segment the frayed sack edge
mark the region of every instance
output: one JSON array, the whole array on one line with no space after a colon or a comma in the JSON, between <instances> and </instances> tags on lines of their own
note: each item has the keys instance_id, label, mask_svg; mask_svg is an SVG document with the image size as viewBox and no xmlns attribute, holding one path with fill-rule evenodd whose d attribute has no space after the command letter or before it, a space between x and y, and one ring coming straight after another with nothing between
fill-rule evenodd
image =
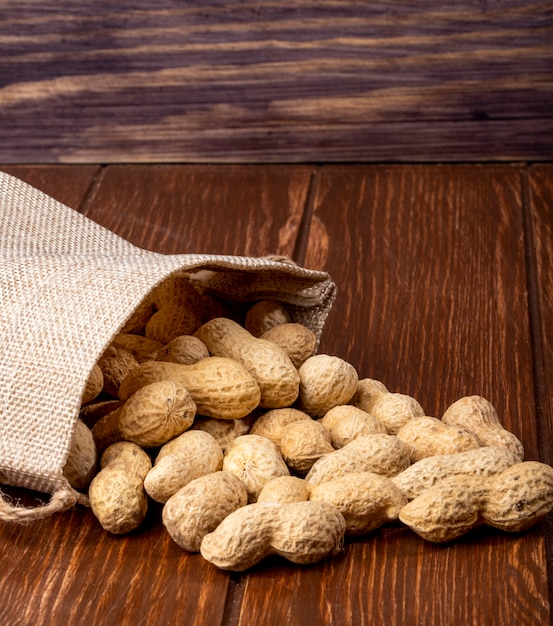
<instances>
[{"instance_id":1,"label":"frayed sack edge","mask_svg":"<svg viewBox=\"0 0 553 626\"><path fill-rule=\"evenodd\" d=\"M31 507L22 506L15 503L13 498L11 498L0 489L0 519L4 522L10 523L27 524L31 523L35 521L47 518L57 513L65 512L78 504L86 506L90 506L89 501L87 496L76 491L67 484L53 493L49 501L39 506Z\"/></svg>"}]
</instances>

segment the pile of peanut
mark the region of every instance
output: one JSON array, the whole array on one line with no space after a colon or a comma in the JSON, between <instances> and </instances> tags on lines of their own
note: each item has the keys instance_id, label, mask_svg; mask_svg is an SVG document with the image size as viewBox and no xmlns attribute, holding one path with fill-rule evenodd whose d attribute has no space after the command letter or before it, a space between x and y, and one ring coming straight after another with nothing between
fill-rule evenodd
<instances>
[{"instance_id":1,"label":"pile of peanut","mask_svg":"<svg viewBox=\"0 0 553 626\"><path fill-rule=\"evenodd\" d=\"M257 301L241 312L194 287L186 275L173 275L148 296L96 364L87 383L71 450L63 473L73 487L87 493L93 513L107 533L128 534L140 526L152 501L162 504L162 522L174 541L187 551L197 552L221 569L243 571L270 554L278 554L295 563L308 564L340 553L346 538L363 536L386 524L404 524L430 542L448 542L483 524L507 531L522 531L543 520L553 507L553 467L524 459L522 443L502 426L493 405L481 396L468 396L455 401L440 418L427 416L417 399L390 391L380 381L360 377L353 366L339 357L315 353L317 339L310 329L293 321L284 304L271 300Z\"/></svg>"}]
</instances>

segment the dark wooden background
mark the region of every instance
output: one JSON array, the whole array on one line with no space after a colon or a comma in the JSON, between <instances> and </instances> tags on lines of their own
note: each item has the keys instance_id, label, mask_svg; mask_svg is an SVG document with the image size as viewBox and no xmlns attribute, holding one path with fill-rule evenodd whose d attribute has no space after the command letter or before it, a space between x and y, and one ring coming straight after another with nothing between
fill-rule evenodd
<instances>
[{"instance_id":1,"label":"dark wooden background","mask_svg":"<svg viewBox=\"0 0 553 626\"><path fill-rule=\"evenodd\" d=\"M0 5L0 163L224 162L400 162L522 160L550 160L553 150L553 3L522 0L461 0L457 2L325 0L161 1L87 2L68 0L46 3L35 0L5 0Z\"/></svg>"}]
</instances>

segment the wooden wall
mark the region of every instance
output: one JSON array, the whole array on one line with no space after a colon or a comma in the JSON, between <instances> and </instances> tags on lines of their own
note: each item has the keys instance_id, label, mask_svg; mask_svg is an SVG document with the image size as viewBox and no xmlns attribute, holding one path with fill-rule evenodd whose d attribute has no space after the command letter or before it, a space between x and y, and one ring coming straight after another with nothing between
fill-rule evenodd
<instances>
[{"instance_id":1,"label":"wooden wall","mask_svg":"<svg viewBox=\"0 0 553 626\"><path fill-rule=\"evenodd\" d=\"M553 2L525 0L460 0L456 2L327 0L210 0L110 1L82 2L68 0L46 3L35 0L6 0L0 4L0 163L97 162L407 162L516 160L545 161L553 156Z\"/></svg>"}]
</instances>

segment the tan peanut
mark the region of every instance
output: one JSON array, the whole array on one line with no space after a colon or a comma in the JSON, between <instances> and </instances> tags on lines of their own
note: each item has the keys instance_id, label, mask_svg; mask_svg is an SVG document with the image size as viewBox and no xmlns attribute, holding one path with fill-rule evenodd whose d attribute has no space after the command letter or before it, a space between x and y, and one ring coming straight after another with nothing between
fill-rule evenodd
<instances>
[{"instance_id":1,"label":"tan peanut","mask_svg":"<svg viewBox=\"0 0 553 626\"><path fill-rule=\"evenodd\" d=\"M290 424L283 428L281 435L281 454L286 464L292 471L305 475L316 461L324 455L333 452L330 434L323 424L317 421L311 420L301 420Z\"/></svg>"},{"instance_id":2,"label":"tan peanut","mask_svg":"<svg viewBox=\"0 0 553 626\"><path fill-rule=\"evenodd\" d=\"M128 351L112 343L105 351L97 363L102 370L104 382L103 391L109 395L117 398L120 385L126 376L136 368L139 364L133 355Z\"/></svg>"},{"instance_id":3,"label":"tan peanut","mask_svg":"<svg viewBox=\"0 0 553 626\"><path fill-rule=\"evenodd\" d=\"M534 461L516 463L499 474L487 477L469 475L447 476L407 504L400 513L399 519L426 540L439 543L453 540L483 524L511 532L518 532L529 528L544 519L553 507L553 467Z\"/></svg>"},{"instance_id":4,"label":"tan peanut","mask_svg":"<svg viewBox=\"0 0 553 626\"><path fill-rule=\"evenodd\" d=\"M259 385L249 372L235 360L219 357L211 357L190 365L153 361L142 363L129 374L119 388L119 398L126 400L141 387L153 382L170 379L179 383L188 390L197 406L197 414L222 419L243 418L252 412L259 404L261 395Z\"/></svg>"},{"instance_id":5,"label":"tan peanut","mask_svg":"<svg viewBox=\"0 0 553 626\"><path fill-rule=\"evenodd\" d=\"M469 474L486 477L496 474L519 462L518 457L511 451L505 448L490 446L487 446L451 454L442 454L424 458L416 462L397 475L392 478L393 482L408 499L413 499L442 479L448 476Z\"/></svg>"},{"instance_id":6,"label":"tan peanut","mask_svg":"<svg viewBox=\"0 0 553 626\"><path fill-rule=\"evenodd\" d=\"M182 335L177 337L159 350L155 356L155 360L177 363L188 365L196 363L201 360L210 356L206 346L198 338L191 335Z\"/></svg>"},{"instance_id":7,"label":"tan peanut","mask_svg":"<svg viewBox=\"0 0 553 626\"><path fill-rule=\"evenodd\" d=\"M170 307L181 307L187 309L196 319L200 319L204 316L205 299L203 295L191 284L189 275L182 273L175 273L167 278L152 290L147 299L153 306L155 310L159 310Z\"/></svg>"},{"instance_id":8,"label":"tan peanut","mask_svg":"<svg viewBox=\"0 0 553 626\"><path fill-rule=\"evenodd\" d=\"M224 317L237 320L244 318L239 306L234 306L230 303L208 293L202 293L202 297L204 304L204 309L202 317L202 323L204 323L218 317Z\"/></svg>"},{"instance_id":9,"label":"tan peanut","mask_svg":"<svg viewBox=\"0 0 553 626\"><path fill-rule=\"evenodd\" d=\"M101 460L101 469L92 480L89 489L89 498L92 511L104 529L113 534L126 534L138 528L146 516L148 505L148 500L143 488L144 478L151 466L151 462L148 456L140 447L133 443L121 441L110 446L103 454Z\"/></svg>"},{"instance_id":10,"label":"tan peanut","mask_svg":"<svg viewBox=\"0 0 553 626\"><path fill-rule=\"evenodd\" d=\"M401 509L407 504L407 500L389 478L372 472L360 472L339 477L312 487L309 500L326 502L336 507L343 514L346 524L346 535L353 536L359 536L367 534L387 523L397 520Z\"/></svg>"},{"instance_id":11,"label":"tan peanut","mask_svg":"<svg viewBox=\"0 0 553 626\"><path fill-rule=\"evenodd\" d=\"M183 335L191 335L201 325L201 319L192 311L185 306L168 305L155 312L149 320L145 328L145 336L163 344L168 344L177 337Z\"/></svg>"},{"instance_id":12,"label":"tan peanut","mask_svg":"<svg viewBox=\"0 0 553 626\"><path fill-rule=\"evenodd\" d=\"M260 408L280 408L288 406L297 399L299 391L299 377L298 372L288 356L280 347L273 343L253 336L245 329L235 322L226 318L215 318L204 324L194 334L205 344L212 355L236 360L246 368L258 383L261 391Z\"/></svg>"},{"instance_id":13,"label":"tan peanut","mask_svg":"<svg viewBox=\"0 0 553 626\"><path fill-rule=\"evenodd\" d=\"M138 305L125 323L120 332L123 333L129 333L137 335L143 334L146 324L154 312L154 307L148 296Z\"/></svg>"},{"instance_id":14,"label":"tan peanut","mask_svg":"<svg viewBox=\"0 0 553 626\"><path fill-rule=\"evenodd\" d=\"M471 431L482 445L506 447L511 450L522 460L524 456L523 445L517 437L502 426L496 411L492 404L482 396L474 395L461 398L452 404L445 412L442 417L442 422L446 424L457 425Z\"/></svg>"},{"instance_id":15,"label":"tan peanut","mask_svg":"<svg viewBox=\"0 0 553 626\"><path fill-rule=\"evenodd\" d=\"M356 389L358 380L358 374L353 366L339 357L323 354L319 354L308 358L299 369L300 387L299 407L313 417L321 417L328 411L336 406L346 404L350 401Z\"/></svg>"},{"instance_id":16,"label":"tan peanut","mask_svg":"<svg viewBox=\"0 0 553 626\"><path fill-rule=\"evenodd\" d=\"M248 310L246 314L244 325L247 331L255 337L259 337L264 333L276 326L291 322L290 316L285 306L281 303L275 300L263 300L251 306Z\"/></svg>"},{"instance_id":17,"label":"tan peanut","mask_svg":"<svg viewBox=\"0 0 553 626\"><path fill-rule=\"evenodd\" d=\"M94 426L92 430L97 445L101 450L120 439L131 441L145 448L158 447L184 432L192 425L196 412L196 406L191 396L183 386L171 380L162 380L145 386L139 389L119 408L99 420Z\"/></svg>"},{"instance_id":18,"label":"tan peanut","mask_svg":"<svg viewBox=\"0 0 553 626\"><path fill-rule=\"evenodd\" d=\"M142 363L149 360L153 360L161 349L163 348L163 344L158 341L140 335L129 333L121 333L116 335L112 342L116 346L123 348L132 354L138 363Z\"/></svg>"},{"instance_id":19,"label":"tan peanut","mask_svg":"<svg viewBox=\"0 0 553 626\"><path fill-rule=\"evenodd\" d=\"M341 405L331 409L320 419L320 423L329 431L331 438L331 442L334 448L341 448L360 436L379 433L388 434L386 428L382 422L370 414L352 405Z\"/></svg>"},{"instance_id":20,"label":"tan peanut","mask_svg":"<svg viewBox=\"0 0 553 626\"><path fill-rule=\"evenodd\" d=\"M445 454L451 454L467 450L479 448L480 444L474 435L466 429L459 426L445 424L437 418L426 416L414 417L407 421L397 432L396 436L406 443L410 449L410 461L414 463L426 457Z\"/></svg>"},{"instance_id":21,"label":"tan peanut","mask_svg":"<svg viewBox=\"0 0 553 626\"><path fill-rule=\"evenodd\" d=\"M89 403L98 397L102 391L104 386L104 379L102 370L98 364L96 363L93 367L86 382L81 401L82 404Z\"/></svg>"},{"instance_id":22,"label":"tan peanut","mask_svg":"<svg viewBox=\"0 0 553 626\"><path fill-rule=\"evenodd\" d=\"M236 438L228 447L225 453L222 466L223 470L231 473L238 477L244 484L248 493L249 502L255 502L264 485L270 480L278 476L289 476L289 470L277 448L269 439L253 434L248 434Z\"/></svg>"},{"instance_id":23,"label":"tan peanut","mask_svg":"<svg viewBox=\"0 0 553 626\"><path fill-rule=\"evenodd\" d=\"M370 413L384 424L389 434L396 435L399 430L406 422L414 417L420 417L425 416L425 412L417 400L405 394L388 392L377 395L371 405Z\"/></svg>"},{"instance_id":24,"label":"tan peanut","mask_svg":"<svg viewBox=\"0 0 553 626\"><path fill-rule=\"evenodd\" d=\"M306 501L280 504L271 502L250 504L237 510L224 519L216 529L204 537L201 546L201 553L204 558L221 569L235 571L243 571L253 566L267 556L273 554L279 555L296 564L311 564L336 555L342 550L345 531L345 521L341 513L334 507L323 502Z\"/></svg>"},{"instance_id":25,"label":"tan peanut","mask_svg":"<svg viewBox=\"0 0 553 626\"><path fill-rule=\"evenodd\" d=\"M315 462L306 476L306 480L313 486L347 474L370 471L388 477L394 476L410 466L410 452L408 446L396 436L384 434L373 434L358 437L344 447L322 457Z\"/></svg>"},{"instance_id":26,"label":"tan peanut","mask_svg":"<svg viewBox=\"0 0 553 626\"><path fill-rule=\"evenodd\" d=\"M283 429L290 424L301 420L312 421L312 418L303 411L289 407L289 408L274 409L266 412L257 419L253 424L250 433L265 437L271 440L277 447L279 451L281 447L281 438Z\"/></svg>"},{"instance_id":27,"label":"tan peanut","mask_svg":"<svg viewBox=\"0 0 553 626\"><path fill-rule=\"evenodd\" d=\"M215 529L230 513L247 504L248 498L245 487L238 478L231 474L222 471L218 471L195 479L180 489L168 499L163 508L162 515L162 522L172 538L179 546L190 552L198 552L204 536Z\"/></svg>"},{"instance_id":28,"label":"tan peanut","mask_svg":"<svg viewBox=\"0 0 553 626\"><path fill-rule=\"evenodd\" d=\"M284 350L291 360L297 370L309 357L313 356L316 347L317 339L314 333L308 328L302 324L289 322L281 324L272 328L260 335L260 338L274 343Z\"/></svg>"},{"instance_id":29,"label":"tan peanut","mask_svg":"<svg viewBox=\"0 0 553 626\"><path fill-rule=\"evenodd\" d=\"M354 406L368 413L371 413L372 406L377 397L383 394L389 392L386 386L382 382L369 378L365 378L359 380L354 394L350 402Z\"/></svg>"},{"instance_id":30,"label":"tan peanut","mask_svg":"<svg viewBox=\"0 0 553 626\"><path fill-rule=\"evenodd\" d=\"M81 419L77 419L69 453L63 468L63 474L73 488L80 490L86 489L89 485L96 472L98 457L98 453L91 430L86 425Z\"/></svg>"},{"instance_id":31,"label":"tan peanut","mask_svg":"<svg viewBox=\"0 0 553 626\"><path fill-rule=\"evenodd\" d=\"M199 416L195 419L191 429L198 430L202 430L213 436L221 447L224 453L233 440L240 436L250 433L250 425L248 419L221 420L214 418L207 418Z\"/></svg>"},{"instance_id":32,"label":"tan peanut","mask_svg":"<svg viewBox=\"0 0 553 626\"><path fill-rule=\"evenodd\" d=\"M488 479L491 484L490 489L490 494L483 512L483 518L486 525L510 532L518 532L526 530L543 520L553 508L553 467L536 461L527 461L515 464L505 470L501 473Z\"/></svg>"},{"instance_id":33,"label":"tan peanut","mask_svg":"<svg viewBox=\"0 0 553 626\"><path fill-rule=\"evenodd\" d=\"M279 476L268 481L263 487L258 497L257 502L273 502L280 503L308 501L311 489L310 485L302 478L295 476Z\"/></svg>"},{"instance_id":34,"label":"tan peanut","mask_svg":"<svg viewBox=\"0 0 553 626\"><path fill-rule=\"evenodd\" d=\"M162 446L155 460L154 465L145 477L144 487L149 496L154 500L161 503L165 502L180 489L195 479L221 470L223 458L223 452L216 440L208 433L198 430L190 430L173 439Z\"/></svg>"}]
</instances>

